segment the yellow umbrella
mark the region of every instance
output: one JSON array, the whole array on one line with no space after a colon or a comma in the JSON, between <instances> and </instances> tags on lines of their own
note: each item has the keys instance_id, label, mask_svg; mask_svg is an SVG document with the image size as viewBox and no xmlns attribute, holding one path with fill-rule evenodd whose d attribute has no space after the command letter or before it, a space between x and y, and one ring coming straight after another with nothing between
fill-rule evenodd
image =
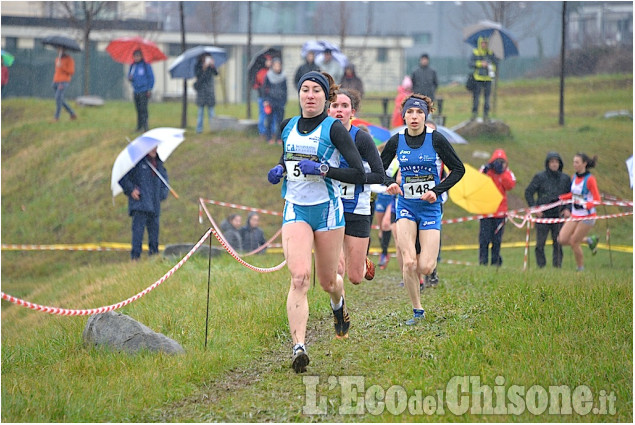
<instances>
[{"instance_id":1,"label":"yellow umbrella","mask_svg":"<svg viewBox=\"0 0 635 425\"><path fill-rule=\"evenodd\" d=\"M485 174L481 173L476 169L468 164L464 164L465 168L465 173L462 179L454 186L449 191L450 199L456 204L470 213L481 214L490 214L495 213L503 198L502 195L490 177Z\"/></svg>"}]
</instances>

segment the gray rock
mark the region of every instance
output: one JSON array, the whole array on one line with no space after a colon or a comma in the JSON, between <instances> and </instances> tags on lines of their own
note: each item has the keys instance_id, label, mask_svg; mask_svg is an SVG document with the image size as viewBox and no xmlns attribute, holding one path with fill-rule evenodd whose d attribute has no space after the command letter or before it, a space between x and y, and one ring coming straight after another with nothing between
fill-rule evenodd
<instances>
[{"instance_id":1,"label":"gray rock","mask_svg":"<svg viewBox=\"0 0 635 425\"><path fill-rule=\"evenodd\" d=\"M481 136L511 137L511 130L504 122L497 120L484 121L480 118L477 119L472 121L465 121L454 127L452 129L462 136L468 139Z\"/></svg>"},{"instance_id":2,"label":"gray rock","mask_svg":"<svg viewBox=\"0 0 635 425\"><path fill-rule=\"evenodd\" d=\"M181 244L174 244L166 245L163 252L163 257L183 257L194 247L193 243L185 243ZM210 246L203 244L195 251L194 256L206 258L209 258ZM214 246L213 245L211 254L213 258L227 251L224 250L224 249Z\"/></svg>"},{"instance_id":3,"label":"gray rock","mask_svg":"<svg viewBox=\"0 0 635 425\"><path fill-rule=\"evenodd\" d=\"M160 333L155 332L146 326L123 314L114 312L107 312L91 316L88 320L82 336L85 345L92 346L101 346L118 351L122 351L133 354L143 350L154 352L163 352L169 354L181 354L185 352L180 344Z\"/></svg>"}]
</instances>

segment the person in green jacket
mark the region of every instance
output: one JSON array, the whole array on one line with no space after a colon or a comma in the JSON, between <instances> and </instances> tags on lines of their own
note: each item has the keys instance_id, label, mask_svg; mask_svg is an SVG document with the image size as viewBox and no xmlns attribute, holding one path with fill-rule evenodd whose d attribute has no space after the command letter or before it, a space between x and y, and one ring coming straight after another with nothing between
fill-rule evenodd
<instances>
[{"instance_id":1,"label":"person in green jacket","mask_svg":"<svg viewBox=\"0 0 635 425\"><path fill-rule=\"evenodd\" d=\"M469 66L473 71L475 82L474 90L472 92L473 96L472 113L472 120L476 119L478 114L479 100L482 91L484 96L483 115L484 122L489 120L489 111L490 107L489 100L491 92L492 81L495 75L497 63L497 59L492 51L488 46L488 38L478 38L477 48L473 49L472 55L470 61Z\"/></svg>"}]
</instances>

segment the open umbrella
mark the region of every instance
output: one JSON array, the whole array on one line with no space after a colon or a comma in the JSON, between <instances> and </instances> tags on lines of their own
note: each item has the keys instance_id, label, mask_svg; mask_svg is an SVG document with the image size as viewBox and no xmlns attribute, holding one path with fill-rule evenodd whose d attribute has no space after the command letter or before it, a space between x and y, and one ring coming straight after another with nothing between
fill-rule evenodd
<instances>
[{"instance_id":1,"label":"open umbrella","mask_svg":"<svg viewBox=\"0 0 635 425\"><path fill-rule=\"evenodd\" d=\"M206 53L210 54L214 60L215 66L218 67L224 64L227 60L227 54L225 50L221 48L212 46L197 46L187 50L177 57L169 68L169 71L172 78L181 78L188 79L196 76L195 71L196 62L201 54Z\"/></svg>"},{"instance_id":2,"label":"open umbrella","mask_svg":"<svg viewBox=\"0 0 635 425\"><path fill-rule=\"evenodd\" d=\"M119 180L138 163L145 158L150 151L156 147L159 158L165 162L170 155L184 140L184 129L164 127L152 129L146 132L132 141L127 146L117 157L113 166L111 178L111 190L114 197L124 191L119 184Z\"/></svg>"},{"instance_id":3,"label":"open umbrella","mask_svg":"<svg viewBox=\"0 0 635 425\"><path fill-rule=\"evenodd\" d=\"M494 214L503 198L500 192L491 178L485 174L481 173L476 169L468 164L464 164L465 169L465 173L462 179L449 190L449 196L452 201L460 207L471 213L480 214Z\"/></svg>"},{"instance_id":4,"label":"open umbrella","mask_svg":"<svg viewBox=\"0 0 635 425\"><path fill-rule=\"evenodd\" d=\"M9 67L13 64L14 60L15 59L13 55L6 51L2 49L1 51L1 55L4 65Z\"/></svg>"},{"instance_id":5,"label":"open umbrella","mask_svg":"<svg viewBox=\"0 0 635 425\"><path fill-rule=\"evenodd\" d=\"M436 130L440 133L444 135L448 141L452 144L468 144L468 141L456 132L446 127L440 125L436 125ZM391 135L397 134L402 130L406 128L405 124L404 126L397 127L391 130Z\"/></svg>"},{"instance_id":6,"label":"open umbrella","mask_svg":"<svg viewBox=\"0 0 635 425\"><path fill-rule=\"evenodd\" d=\"M55 35L53 36L48 36L42 39L42 44L51 46L56 47L61 47L67 50L79 52L82 50L77 42L73 39L63 36Z\"/></svg>"},{"instance_id":7,"label":"open umbrella","mask_svg":"<svg viewBox=\"0 0 635 425\"><path fill-rule=\"evenodd\" d=\"M106 50L116 62L127 64L132 64L134 61L133 55L134 51L139 50L141 51L145 62L150 63L167 59L166 55L161 51L155 43L137 36L138 37L124 37L116 39L110 42L106 48Z\"/></svg>"},{"instance_id":8,"label":"open umbrella","mask_svg":"<svg viewBox=\"0 0 635 425\"><path fill-rule=\"evenodd\" d=\"M301 53L302 57L306 57L306 55L309 51L313 51L315 54L315 63L322 63L324 58L324 54L323 54L326 49L331 50L332 55L335 60L343 67L347 66L348 61L347 57L340 51L339 47L334 44L324 40L319 40L315 41L311 40L304 43L302 47Z\"/></svg>"},{"instance_id":9,"label":"open umbrella","mask_svg":"<svg viewBox=\"0 0 635 425\"><path fill-rule=\"evenodd\" d=\"M281 58L281 50L276 48L270 47L266 47L255 54L250 61L248 65L248 79L250 86L254 84L256 76L259 70L263 68L265 64L266 58L268 56L272 58L275 57Z\"/></svg>"},{"instance_id":10,"label":"open umbrella","mask_svg":"<svg viewBox=\"0 0 635 425\"><path fill-rule=\"evenodd\" d=\"M517 41L513 35L499 23L487 20L483 20L476 24L465 28L463 32L464 43L465 42L477 48L478 39L481 37L489 39L488 45L498 59L504 59L511 56L518 56L519 54Z\"/></svg>"},{"instance_id":11,"label":"open umbrella","mask_svg":"<svg viewBox=\"0 0 635 425\"><path fill-rule=\"evenodd\" d=\"M351 120L351 124L358 127L361 125L366 127L369 131L374 140L376 147L387 141L391 136L391 131L383 127L358 118L354 118Z\"/></svg>"}]
</instances>

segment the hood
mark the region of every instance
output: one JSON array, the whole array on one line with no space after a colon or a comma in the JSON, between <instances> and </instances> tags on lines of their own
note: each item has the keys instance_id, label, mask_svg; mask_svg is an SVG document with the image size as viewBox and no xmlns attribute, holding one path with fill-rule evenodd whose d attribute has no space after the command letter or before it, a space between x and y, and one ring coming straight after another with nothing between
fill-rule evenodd
<instances>
[{"instance_id":1,"label":"hood","mask_svg":"<svg viewBox=\"0 0 635 425\"><path fill-rule=\"evenodd\" d=\"M260 215L256 212L250 212L247 217L246 223L246 227L251 228L255 228L251 225L250 221L253 216Z\"/></svg>"},{"instance_id":2,"label":"hood","mask_svg":"<svg viewBox=\"0 0 635 425\"><path fill-rule=\"evenodd\" d=\"M347 64L345 67L344 72L349 69L352 71L352 76L355 77L356 77L356 70L354 65L352 64Z\"/></svg>"},{"instance_id":3,"label":"hood","mask_svg":"<svg viewBox=\"0 0 635 425\"><path fill-rule=\"evenodd\" d=\"M476 48L475 50L481 52L488 52L491 50L489 46L489 39L486 37L480 36L482 37L478 37ZM488 46L486 50L483 50L481 47L481 43L482 41L486 41L488 42Z\"/></svg>"},{"instance_id":4,"label":"hood","mask_svg":"<svg viewBox=\"0 0 635 425\"><path fill-rule=\"evenodd\" d=\"M501 158L505 160L507 162L508 160L505 151L502 149L496 149L493 153L489 161L490 163L499 158Z\"/></svg>"},{"instance_id":5,"label":"hood","mask_svg":"<svg viewBox=\"0 0 635 425\"><path fill-rule=\"evenodd\" d=\"M562 172L563 166L563 162L561 156L556 152L549 152L546 157L545 162L545 167L547 171L550 171L548 164L550 160L556 158L559 162L559 166L558 171Z\"/></svg>"}]
</instances>

